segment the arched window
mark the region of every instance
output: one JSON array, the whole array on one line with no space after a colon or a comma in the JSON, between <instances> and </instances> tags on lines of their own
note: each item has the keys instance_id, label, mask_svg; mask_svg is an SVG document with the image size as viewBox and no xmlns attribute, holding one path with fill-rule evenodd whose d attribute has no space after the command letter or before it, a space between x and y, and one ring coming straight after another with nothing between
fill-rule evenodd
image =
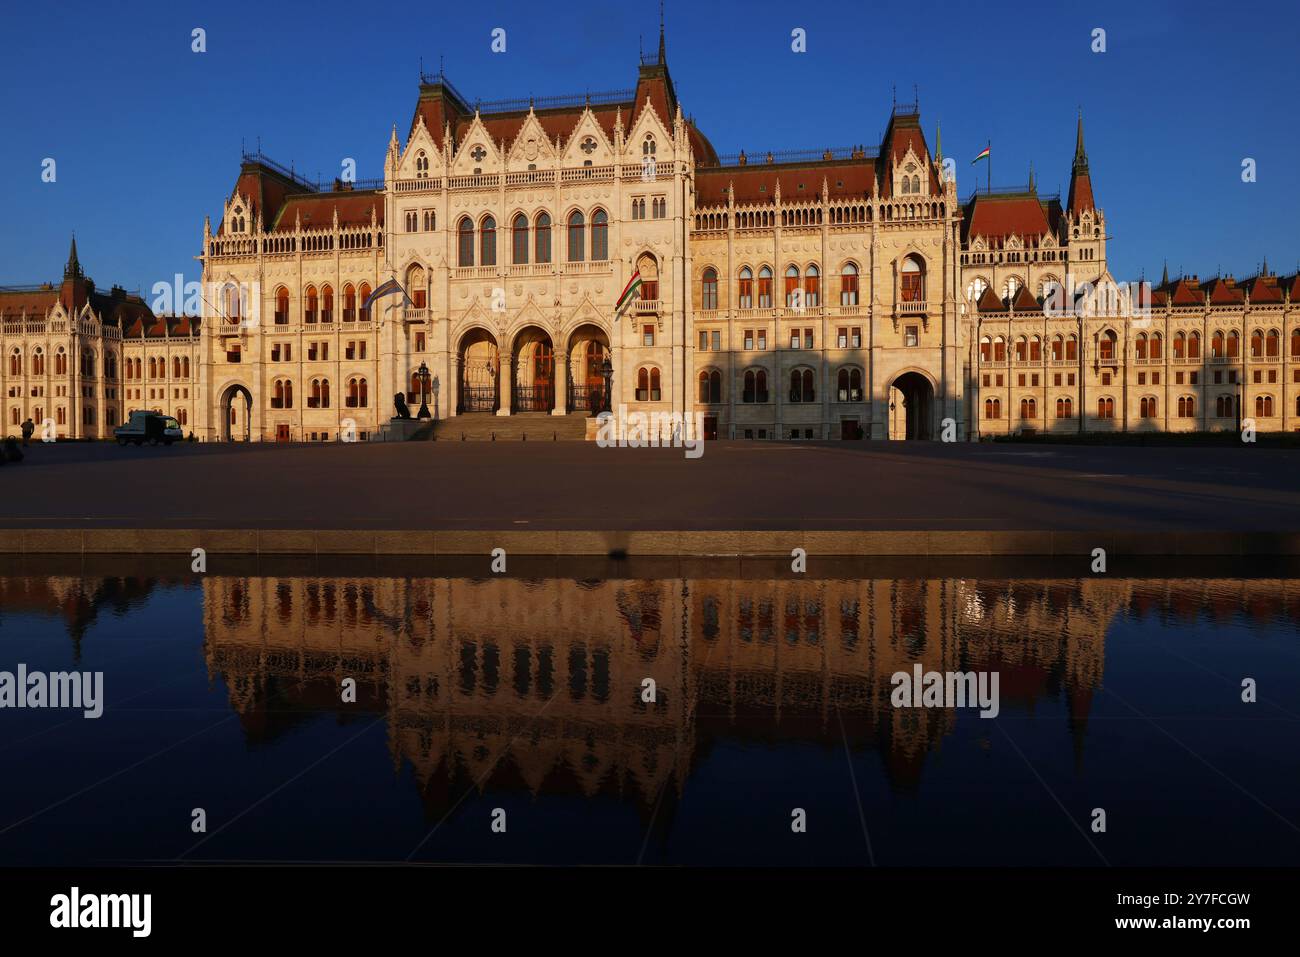
<instances>
[{"instance_id":1,"label":"arched window","mask_svg":"<svg viewBox=\"0 0 1300 957\"><path fill-rule=\"evenodd\" d=\"M1240 357L1240 335L1236 330L1232 330L1229 334L1227 341L1227 357L1232 358Z\"/></svg>"},{"instance_id":2,"label":"arched window","mask_svg":"<svg viewBox=\"0 0 1300 957\"><path fill-rule=\"evenodd\" d=\"M1274 403L1272 395L1257 395L1255 401L1255 414L1257 418L1267 418L1273 416L1273 407Z\"/></svg>"},{"instance_id":3,"label":"arched window","mask_svg":"<svg viewBox=\"0 0 1300 957\"><path fill-rule=\"evenodd\" d=\"M417 178L424 178L428 177L429 163L428 158L423 150L417 152L416 161L416 174Z\"/></svg>"},{"instance_id":4,"label":"arched window","mask_svg":"<svg viewBox=\"0 0 1300 957\"><path fill-rule=\"evenodd\" d=\"M816 264L808 265L804 279L805 305L811 308L817 308L820 304L820 273Z\"/></svg>"},{"instance_id":5,"label":"arched window","mask_svg":"<svg viewBox=\"0 0 1300 957\"><path fill-rule=\"evenodd\" d=\"M1199 332L1194 331L1188 336L1187 351L1187 359L1199 359L1201 356L1201 337Z\"/></svg>"},{"instance_id":6,"label":"arched window","mask_svg":"<svg viewBox=\"0 0 1300 957\"><path fill-rule=\"evenodd\" d=\"M190 359L188 356L183 358L182 363L182 377L188 380L190 377Z\"/></svg>"},{"instance_id":7,"label":"arched window","mask_svg":"<svg viewBox=\"0 0 1300 957\"><path fill-rule=\"evenodd\" d=\"M746 370L743 382L743 388L742 401L746 403L766 403L768 399L766 370Z\"/></svg>"},{"instance_id":8,"label":"arched window","mask_svg":"<svg viewBox=\"0 0 1300 957\"><path fill-rule=\"evenodd\" d=\"M354 322L356 318L357 296L354 288L350 283L344 286L343 295L344 300L343 313L343 322Z\"/></svg>"},{"instance_id":9,"label":"arched window","mask_svg":"<svg viewBox=\"0 0 1300 957\"><path fill-rule=\"evenodd\" d=\"M527 217L521 213L514 218L512 226L512 263L516 265L528 264L529 260L529 226Z\"/></svg>"},{"instance_id":10,"label":"arched window","mask_svg":"<svg viewBox=\"0 0 1300 957\"><path fill-rule=\"evenodd\" d=\"M567 256L569 262L580 262L584 260L584 244L585 220L581 211L574 211L570 216L568 222L568 252Z\"/></svg>"},{"instance_id":11,"label":"arched window","mask_svg":"<svg viewBox=\"0 0 1300 957\"><path fill-rule=\"evenodd\" d=\"M311 385L311 394L308 399L308 408L329 408L330 404L329 389L329 382L325 379L313 379Z\"/></svg>"},{"instance_id":12,"label":"arched window","mask_svg":"<svg viewBox=\"0 0 1300 957\"><path fill-rule=\"evenodd\" d=\"M705 311L713 311L718 309L718 279L717 272L714 268L710 267L705 269L702 280L701 309Z\"/></svg>"},{"instance_id":13,"label":"arched window","mask_svg":"<svg viewBox=\"0 0 1300 957\"><path fill-rule=\"evenodd\" d=\"M859 302L859 276L857 267L853 262L843 264L841 276L841 306L856 306Z\"/></svg>"},{"instance_id":14,"label":"arched window","mask_svg":"<svg viewBox=\"0 0 1300 957\"><path fill-rule=\"evenodd\" d=\"M758 309L770 309L773 305L773 292L772 287L773 273L769 267L764 266L759 270L758 281Z\"/></svg>"},{"instance_id":15,"label":"arched window","mask_svg":"<svg viewBox=\"0 0 1300 957\"><path fill-rule=\"evenodd\" d=\"M1103 419L1114 419L1114 399L1110 397L1102 397L1098 399L1098 418Z\"/></svg>"},{"instance_id":16,"label":"arched window","mask_svg":"<svg viewBox=\"0 0 1300 957\"><path fill-rule=\"evenodd\" d=\"M293 397L292 382L287 380L276 380L273 387L273 394L271 405L272 409L291 409L293 406Z\"/></svg>"},{"instance_id":17,"label":"arched window","mask_svg":"<svg viewBox=\"0 0 1300 957\"><path fill-rule=\"evenodd\" d=\"M988 283L983 277L975 277L967 286L966 292L968 300L972 303L977 303L982 296L984 291L988 288Z\"/></svg>"},{"instance_id":18,"label":"arched window","mask_svg":"<svg viewBox=\"0 0 1300 957\"><path fill-rule=\"evenodd\" d=\"M1186 337L1184 333L1180 331L1175 334L1173 341L1173 359L1182 359L1186 357Z\"/></svg>"},{"instance_id":19,"label":"arched window","mask_svg":"<svg viewBox=\"0 0 1300 957\"><path fill-rule=\"evenodd\" d=\"M1149 358L1153 361L1160 361L1163 357L1163 340L1161 334L1157 332L1152 334L1149 341Z\"/></svg>"},{"instance_id":20,"label":"arched window","mask_svg":"<svg viewBox=\"0 0 1300 957\"><path fill-rule=\"evenodd\" d=\"M151 356L148 358L149 379L152 380L157 378L156 363L156 358Z\"/></svg>"},{"instance_id":21,"label":"arched window","mask_svg":"<svg viewBox=\"0 0 1300 957\"><path fill-rule=\"evenodd\" d=\"M656 152L656 142L651 134L647 134L643 142L643 156L654 156Z\"/></svg>"},{"instance_id":22,"label":"arched window","mask_svg":"<svg viewBox=\"0 0 1300 957\"><path fill-rule=\"evenodd\" d=\"M1068 419L1073 418L1073 407L1072 398L1068 397L1057 398L1056 407L1056 415L1058 419Z\"/></svg>"},{"instance_id":23,"label":"arched window","mask_svg":"<svg viewBox=\"0 0 1300 957\"><path fill-rule=\"evenodd\" d=\"M322 287L321 294L321 300L320 319L321 323L332 323L334 304L334 294L331 286L327 284Z\"/></svg>"},{"instance_id":24,"label":"arched window","mask_svg":"<svg viewBox=\"0 0 1300 957\"><path fill-rule=\"evenodd\" d=\"M923 261L917 255L908 255L900 266L900 297L902 302L925 302L925 269Z\"/></svg>"},{"instance_id":25,"label":"arched window","mask_svg":"<svg viewBox=\"0 0 1300 957\"><path fill-rule=\"evenodd\" d=\"M1036 419L1036 400L1033 398L1022 398L1020 408L1020 415L1023 420Z\"/></svg>"},{"instance_id":26,"label":"arched window","mask_svg":"<svg viewBox=\"0 0 1300 957\"><path fill-rule=\"evenodd\" d=\"M1117 356L1117 334L1112 330L1107 330L1101 336L1099 342L1099 356L1102 361L1114 361Z\"/></svg>"},{"instance_id":27,"label":"arched window","mask_svg":"<svg viewBox=\"0 0 1300 957\"><path fill-rule=\"evenodd\" d=\"M1216 330L1212 336L1211 353L1212 357L1220 358L1226 356L1226 340L1223 332Z\"/></svg>"},{"instance_id":28,"label":"arched window","mask_svg":"<svg viewBox=\"0 0 1300 957\"><path fill-rule=\"evenodd\" d=\"M274 322L277 324L288 324L289 297L288 292L283 286L277 289L275 296L275 305Z\"/></svg>"},{"instance_id":29,"label":"arched window","mask_svg":"<svg viewBox=\"0 0 1300 957\"><path fill-rule=\"evenodd\" d=\"M537 216L535 226L535 253L534 262L541 264L552 262L551 246L552 226L551 219L545 211Z\"/></svg>"},{"instance_id":30,"label":"arched window","mask_svg":"<svg viewBox=\"0 0 1300 957\"><path fill-rule=\"evenodd\" d=\"M497 258L496 229L495 219L489 215L482 220L480 238L480 266L496 266Z\"/></svg>"},{"instance_id":31,"label":"arched window","mask_svg":"<svg viewBox=\"0 0 1300 957\"><path fill-rule=\"evenodd\" d=\"M362 283L358 290L359 311L358 314L359 320L363 322L368 322L370 318L370 308L367 304L371 294L371 288L368 283Z\"/></svg>"},{"instance_id":32,"label":"arched window","mask_svg":"<svg viewBox=\"0 0 1300 957\"><path fill-rule=\"evenodd\" d=\"M790 377L789 401L792 403L799 403L805 401L803 394L803 370L791 370Z\"/></svg>"},{"instance_id":33,"label":"arched window","mask_svg":"<svg viewBox=\"0 0 1300 957\"><path fill-rule=\"evenodd\" d=\"M1263 334L1261 330L1256 329L1251 333L1250 342L1251 357L1258 358L1263 356L1264 342Z\"/></svg>"},{"instance_id":34,"label":"arched window","mask_svg":"<svg viewBox=\"0 0 1300 957\"><path fill-rule=\"evenodd\" d=\"M1029 338L1029 360L1032 362L1041 362L1042 358L1042 354L1041 341L1039 336L1035 335Z\"/></svg>"},{"instance_id":35,"label":"arched window","mask_svg":"<svg viewBox=\"0 0 1300 957\"><path fill-rule=\"evenodd\" d=\"M597 209L593 215L591 227L591 260L597 262L608 260L608 215L603 209Z\"/></svg>"},{"instance_id":36,"label":"arched window","mask_svg":"<svg viewBox=\"0 0 1300 957\"><path fill-rule=\"evenodd\" d=\"M636 401L661 401L661 382L660 373L657 368L641 367L637 374L637 386L635 395Z\"/></svg>"},{"instance_id":37,"label":"arched window","mask_svg":"<svg viewBox=\"0 0 1300 957\"><path fill-rule=\"evenodd\" d=\"M995 397L985 399L985 419L1001 419L1000 406L1000 399Z\"/></svg>"},{"instance_id":38,"label":"arched window","mask_svg":"<svg viewBox=\"0 0 1300 957\"><path fill-rule=\"evenodd\" d=\"M315 287L309 285L305 292L305 305L304 322L311 324L316 324L318 317L318 296Z\"/></svg>"},{"instance_id":39,"label":"arched window","mask_svg":"<svg viewBox=\"0 0 1300 957\"><path fill-rule=\"evenodd\" d=\"M862 373L860 369L846 367L839 370L837 376L837 399L841 402L857 402L862 400Z\"/></svg>"},{"instance_id":40,"label":"arched window","mask_svg":"<svg viewBox=\"0 0 1300 957\"><path fill-rule=\"evenodd\" d=\"M173 371L173 379L179 380L181 377L181 361L180 357L173 357L172 369Z\"/></svg>"},{"instance_id":41,"label":"arched window","mask_svg":"<svg viewBox=\"0 0 1300 957\"><path fill-rule=\"evenodd\" d=\"M802 308L802 296L799 291L800 281L800 275L798 267L792 264L788 266L785 275L785 304L787 308L795 307Z\"/></svg>"},{"instance_id":42,"label":"arched window","mask_svg":"<svg viewBox=\"0 0 1300 957\"><path fill-rule=\"evenodd\" d=\"M1076 335L1072 333L1067 337L1066 344L1066 360L1078 360L1078 339Z\"/></svg>"},{"instance_id":43,"label":"arched window","mask_svg":"<svg viewBox=\"0 0 1300 957\"><path fill-rule=\"evenodd\" d=\"M1280 346L1281 338L1278 330L1269 330L1266 337L1266 346L1265 355L1269 357L1280 357Z\"/></svg>"},{"instance_id":44,"label":"arched window","mask_svg":"<svg viewBox=\"0 0 1300 957\"><path fill-rule=\"evenodd\" d=\"M741 269L739 276L738 303L740 309L753 309L753 274L751 269L747 266Z\"/></svg>"},{"instance_id":45,"label":"arched window","mask_svg":"<svg viewBox=\"0 0 1300 957\"><path fill-rule=\"evenodd\" d=\"M1181 396L1178 401L1178 414L1180 418L1191 418L1195 416L1195 398L1189 395L1187 396Z\"/></svg>"},{"instance_id":46,"label":"arched window","mask_svg":"<svg viewBox=\"0 0 1300 957\"><path fill-rule=\"evenodd\" d=\"M1140 417L1144 419L1153 418L1157 417L1157 399L1153 396L1147 396L1140 399Z\"/></svg>"},{"instance_id":47,"label":"arched window","mask_svg":"<svg viewBox=\"0 0 1300 957\"><path fill-rule=\"evenodd\" d=\"M1135 341L1135 358L1139 360L1145 360L1147 357L1147 349L1148 341L1145 333L1139 333Z\"/></svg>"},{"instance_id":48,"label":"arched window","mask_svg":"<svg viewBox=\"0 0 1300 957\"><path fill-rule=\"evenodd\" d=\"M1028 358L1028 341L1024 335L1017 337L1014 346L1015 352L1014 357L1017 362L1025 362Z\"/></svg>"},{"instance_id":49,"label":"arched window","mask_svg":"<svg viewBox=\"0 0 1300 957\"><path fill-rule=\"evenodd\" d=\"M467 216L460 221L458 228L458 256L457 263L459 267L470 267L474 265L474 230L472 222Z\"/></svg>"},{"instance_id":50,"label":"arched window","mask_svg":"<svg viewBox=\"0 0 1300 957\"><path fill-rule=\"evenodd\" d=\"M1300 327L1292 331L1290 339L1290 354L1292 359L1300 359Z\"/></svg>"},{"instance_id":51,"label":"arched window","mask_svg":"<svg viewBox=\"0 0 1300 957\"><path fill-rule=\"evenodd\" d=\"M427 285L424 267L417 263L413 263L406 272L405 290L407 295L411 300L413 308L422 309L427 305Z\"/></svg>"},{"instance_id":52,"label":"arched window","mask_svg":"<svg viewBox=\"0 0 1300 957\"><path fill-rule=\"evenodd\" d=\"M45 374L45 366L43 350L38 347L34 351L32 365L32 374L38 376Z\"/></svg>"},{"instance_id":53,"label":"arched window","mask_svg":"<svg viewBox=\"0 0 1300 957\"><path fill-rule=\"evenodd\" d=\"M991 361L992 357L992 344L989 336L983 336L980 342L980 356L981 362L987 363Z\"/></svg>"},{"instance_id":54,"label":"arched window","mask_svg":"<svg viewBox=\"0 0 1300 957\"><path fill-rule=\"evenodd\" d=\"M365 408L368 404L368 384L365 378L352 377L348 383L348 391L345 403L348 408Z\"/></svg>"},{"instance_id":55,"label":"arched window","mask_svg":"<svg viewBox=\"0 0 1300 957\"><path fill-rule=\"evenodd\" d=\"M704 370L699 374L699 401L703 404L718 404L722 402L721 375L718 370Z\"/></svg>"}]
</instances>

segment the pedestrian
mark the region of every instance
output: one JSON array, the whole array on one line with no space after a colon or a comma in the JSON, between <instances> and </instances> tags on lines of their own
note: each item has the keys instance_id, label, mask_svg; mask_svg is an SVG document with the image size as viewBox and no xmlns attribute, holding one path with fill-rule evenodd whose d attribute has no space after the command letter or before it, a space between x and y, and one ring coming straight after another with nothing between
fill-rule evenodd
<instances>
[{"instance_id":1,"label":"pedestrian","mask_svg":"<svg viewBox=\"0 0 1300 957\"><path fill-rule=\"evenodd\" d=\"M34 434L35 428L32 418L28 417L21 425L22 443L24 447L28 446L30 438Z\"/></svg>"}]
</instances>

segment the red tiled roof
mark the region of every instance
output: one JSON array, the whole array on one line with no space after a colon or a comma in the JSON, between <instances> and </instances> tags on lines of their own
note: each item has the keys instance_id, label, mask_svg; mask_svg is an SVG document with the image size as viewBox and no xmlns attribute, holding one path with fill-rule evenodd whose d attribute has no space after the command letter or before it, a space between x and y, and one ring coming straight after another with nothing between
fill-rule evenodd
<instances>
[{"instance_id":1,"label":"red tiled roof","mask_svg":"<svg viewBox=\"0 0 1300 957\"><path fill-rule=\"evenodd\" d=\"M999 297L993 291L991 287L986 287L977 303L977 310L980 312L1004 312L1008 310L1007 304Z\"/></svg>"},{"instance_id":2,"label":"red tiled roof","mask_svg":"<svg viewBox=\"0 0 1300 957\"><path fill-rule=\"evenodd\" d=\"M1200 289L1199 284L1187 278L1183 277L1173 282L1170 291L1170 300L1173 306L1198 306L1204 304L1204 296Z\"/></svg>"},{"instance_id":3,"label":"red tiled roof","mask_svg":"<svg viewBox=\"0 0 1300 957\"><path fill-rule=\"evenodd\" d=\"M0 291L0 317L7 319L18 319L25 313L30 318L44 318L52 307L59 299L59 290L51 286L47 289Z\"/></svg>"},{"instance_id":4,"label":"red tiled roof","mask_svg":"<svg viewBox=\"0 0 1300 957\"><path fill-rule=\"evenodd\" d=\"M1033 194L997 195L977 194L968 206L964 222L968 240L976 236L983 236L996 246L1013 234L1028 242L1053 233L1042 202Z\"/></svg>"},{"instance_id":5,"label":"red tiled roof","mask_svg":"<svg viewBox=\"0 0 1300 957\"><path fill-rule=\"evenodd\" d=\"M803 199L820 199L823 178L826 182L831 199L869 197L873 190L875 171L872 160L841 160L807 164L783 165L758 163L753 165L703 168L696 172L697 205L726 204L728 185L734 183L736 204L764 204L774 202L776 185L779 181L783 204Z\"/></svg>"},{"instance_id":6,"label":"red tiled roof","mask_svg":"<svg viewBox=\"0 0 1300 957\"><path fill-rule=\"evenodd\" d=\"M1236 287L1235 282L1229 278L1215 278L1208 281L1205 286L1211 305L1230 305L1244 302L1244 295L1242 290Z\"/></svg>"},{"instance_id":7,"label":"red tiled roof","mask_svg":"<svg viewBox=\"0 0 1300 957\"><path fill-rule=\"evenodd\" d=\"M1072 212L1078 212L1095 209L1095 203L1090 176L1089 172L1079 172L1073 175L1069 192L1068 203L1068 209Z\"/></svg>"},{"instance_id":8,"label":"red tiled roof","mask_svg":"<svg viewBox=\"0 0 1300 957\"><path fill-rule=\"evenodd\" d=\"M1280 303L1283 297L1281 288L1280 290L1275 276L1256 276L1242 281L1241 286L1249 295L1252 303Z\"/></svg>"},{"instance_id":9,"label":"red tiled roof","mask_svg":"<svg viewBox=\"0 0 1300 957\"><path fill-rule=\"evenodd\" d=\"M1013 300L1012 307L1016 312L1030 312L1037 311L1041 305L1035 295L1029 290L1028 286L1022 285L1018 290Z\"/></svg>"},{"instance_id":10,"label":"red tiled roof","mask_svg":"<svg viewBox=\"0 0 1300 957\"><path fill-rule=\"evenodd\" d=\"M293 231L296 219L300 219L303 228L324 228L332 225L336 209L340 227L355 226L370 226L372 208L379 225L383 223L384 203L375 190L358 190L338 193L308 193L291 196L286 200L272 226L271 231Z\"/></svg>"}]
</instances>

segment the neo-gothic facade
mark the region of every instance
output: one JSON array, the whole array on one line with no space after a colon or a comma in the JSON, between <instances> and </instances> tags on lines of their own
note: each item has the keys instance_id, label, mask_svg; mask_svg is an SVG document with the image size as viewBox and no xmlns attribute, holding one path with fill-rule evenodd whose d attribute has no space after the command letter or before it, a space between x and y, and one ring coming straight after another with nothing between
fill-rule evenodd
<instances>
[{"instance_id":1,"label":"neo-gothic facade","mask_svg":"<svg viewBox=\"0 0 1300 957\"><path fill-rule=\"evenodd\" d=\"M201 338L198 317L155 315L141 297L115 286L103 294L83 272L73 239L62 282L23 287L0 287L0 392L3 396L4 435L18 435L23 422L31 418L37 437L107 439L131 409L154 409L175 416L185 429L192 432L196 416Z\"/></svg>"},{"instance_id":2,"label":"neo-gothic facade","mask_svg":"<svg viewBox=\"0 0 1300 957\"><path fill-rule=\"evenodd\" d=\"M722 158L677 101L661 43L658 55L643 59L635 89L583 98L471 105L442 75L423 79L409 126L389 138L382 180L320 188L261 156L247 156L218 223L204 222L202 323L159 318L125 294L1 292L6 418L55 415L61 435L99 437L129 408L163 408L202 438L313 441L377 438L392 414L394 394L419 402L421 364L431 370L430 404L438 418L586 414L604 398L603 364L612 362L614 409L701 414L707 436L762 439L975 438L1015 431L1233 430L1250 417L1261 432L1300 428L1300 276L1184 277L1116 298L1075 295L1079 284L1108 285L1106 216L1096 203L1080 119L1068 198L1040 195L1036 188L974 191L964 202L938 142L930 150L915 106L894 106L878 148ZM57 374L36 358L59 349L98 357ZM638 296L616 316L616 301L635 270L643 279ZM364 305L371 293L395 278L406 292ZM1066 288L1066 309L1046 308Z\"/></svg>"}]
</instances>

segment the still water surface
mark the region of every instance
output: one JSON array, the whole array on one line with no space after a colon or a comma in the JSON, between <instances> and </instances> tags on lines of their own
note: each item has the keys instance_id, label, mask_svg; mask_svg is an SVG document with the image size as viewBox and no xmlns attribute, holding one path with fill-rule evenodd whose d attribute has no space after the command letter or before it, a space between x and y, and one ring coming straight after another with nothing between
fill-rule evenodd
<instances>
[{"instance_id":1,"label":"still water surface","mask_svg":"<svg viewBox=\"0 0 1300 957\"><path fill-rule=\"evenodd\" d=\"M69 711L0 709L0 864L84 864L135 861L372 861L661 864L1091 865L1300 864L1300 582L1290 580L946 579L806 580L646 579L613 580L330 577L82 578L38 575L0 578L0 670L103 671L106 709L97 721ZM972 708L895 709L889 677L920 662L925 670L998 672L1001 712L989 720ZM1258 682L1258 703L1242 703L1244 678ZM356 679L356 703L342 701L343 679ZM205 810L207 833L192 830L194 808ZM794 809L806 814L806 833L792 831ZM1092 830L1096 808L1106 811L1106 832ZM643 702L644 679L655 680L655 702ZM496 810L504 811L505 834L491 829Z\"/></svg>"}]
</instances>

